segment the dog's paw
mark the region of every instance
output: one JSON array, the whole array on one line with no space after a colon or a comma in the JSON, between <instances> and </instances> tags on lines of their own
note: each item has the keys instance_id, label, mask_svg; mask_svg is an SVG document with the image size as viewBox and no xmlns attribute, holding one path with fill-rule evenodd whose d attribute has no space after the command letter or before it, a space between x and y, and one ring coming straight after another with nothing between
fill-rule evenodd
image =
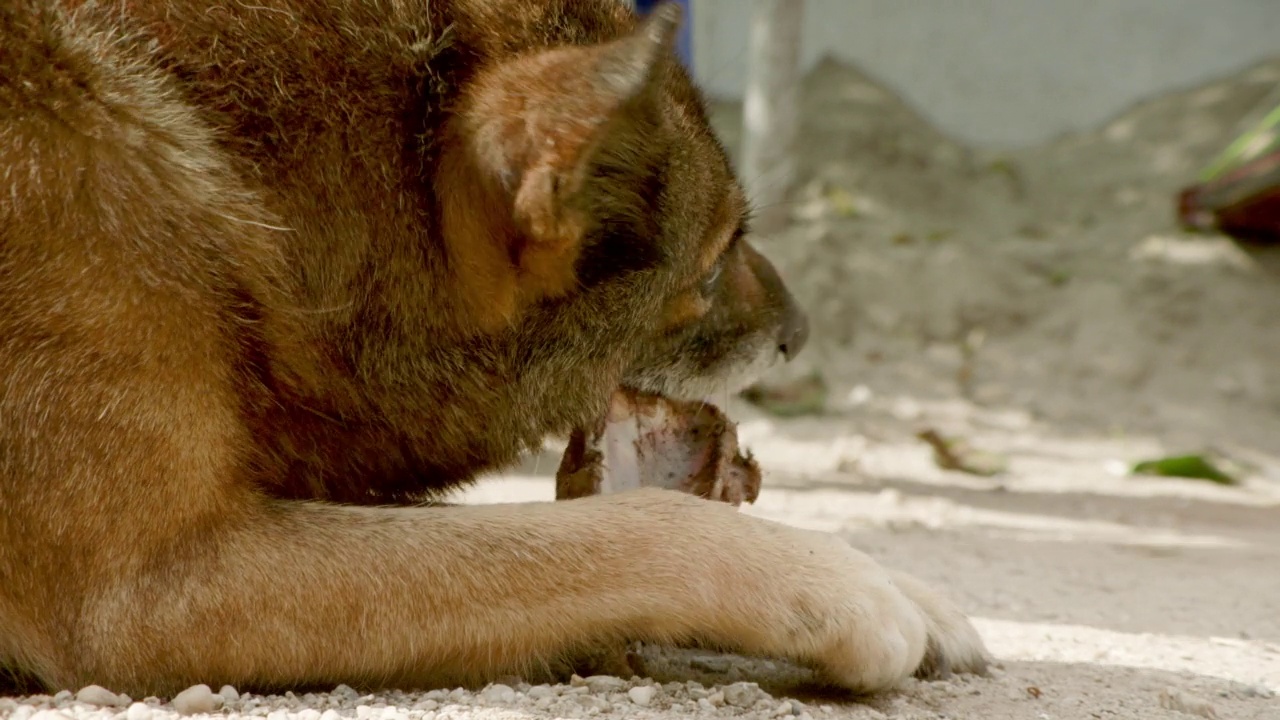
<instances>
[{"instance_id":1,"label":"dog's paw","mask_svg":"<svg viewBox=\"0 0 1280 720\"><path fill-rule=\"evenodd\" d=\"M929 627L920 608L897 587L890 573L870 558L831 534L796 531L798 535L790 539L792 547L808 556L791 567L779 570L796 593L775 628L783 634L777 639L790 647L792 657L807 661L829 681L858 693L872 693L889 689L912 674L926 654Z\"/></svg>"},{"instance_id":2,"label":"dog's paw","mask_svg":"<svg viewBox=\"0 0 1280 720\"><path fill-rule=\"evenodd\" d=\"M871 693L893 688L909 676L936 678L952 673L984 673L988 660L982 641L970 622L957 608L918 580L886 569L834 536L818 539L823 548L814 548L815 555L824 555L841 566L830 571L830 581L801 595L791 626L792 638L815 645L816 652L810 654L818 669L831 680L856 692ZM794 632L797 627L811 632Z\"/></svg>"},{"instance_id":3,"label":"dog's paw","mask_svg":"<svg viewBox=\"0 0 1280 720\"><path fill-rule=\"evenodd\" d=\"M919 679L943 679L955 673L987 675L989 659L984 643L971 622L953 603L916 578L901 572L892 572L893 581L911 601L919 607L925 618L928 638L925 655L913 674Z\"/></svg>"},{"instance_id":4,"label":"dog's paw","mask_svg":"<svg viewBox=\"0 0 1280 720\"><path fill-rule=\"evenodd\" d=\"M713 645L752 655L783 657L810 665L827 680L858 693L872 693L890 689L913 675L935 676L949 672L981 672L987 663L982 641L961 611L914 578L890 571L834 534L810 531L746 515L720 503L708 503L671 490L645 489L587 501L609 507L614 513L635 508L643 512L638 528L663 528L662 541L652 541L640 555L644 562L644 578L668 578L655 586L646 585L640 599L658 597L666 601L646 639L661 642L672 637L704 640ZM665 595L665 588L680 589L675 595Z\"/></svg>"}]
</instances>

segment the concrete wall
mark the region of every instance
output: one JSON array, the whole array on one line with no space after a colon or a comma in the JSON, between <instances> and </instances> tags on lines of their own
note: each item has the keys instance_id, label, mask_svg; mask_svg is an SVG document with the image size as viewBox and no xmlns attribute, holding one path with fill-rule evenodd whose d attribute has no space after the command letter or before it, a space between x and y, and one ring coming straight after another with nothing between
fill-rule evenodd
<instances>
[{"instance_id":1,"label":"concrete wall","mask_svg":"<svg viewBox=\"0 0 1280 720\"><path fill-rule=\"evenodd\" d=\"M1269 56L1280 55L1280 0L807 0L802 63L807 70L826 52L855 63L865 72L890 86L950 135L975 144L1006 146L1034 143L1067 131L1089 128L1112 117L1143 97L1222 76ZM743 87L750 0L693 0L695 72L711 94L739 98Z\"/></svg>"}]
</instances>

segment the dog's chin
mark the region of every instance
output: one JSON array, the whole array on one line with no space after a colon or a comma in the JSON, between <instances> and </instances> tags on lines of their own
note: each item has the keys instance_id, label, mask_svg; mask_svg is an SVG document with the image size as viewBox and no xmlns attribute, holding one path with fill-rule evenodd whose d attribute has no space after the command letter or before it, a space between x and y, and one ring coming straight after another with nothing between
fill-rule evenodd
<instances>
[{"instance_id":1,"label":"dog's chin","mask_svg":"<svg viewBox=\"0 0 1280 720\"><path fill-rule=\"evenodd\" d=\"M692 368L688 363L678 361L662 368L634 373L624 381L624 388L681 401L700 401L719 406L723 405L727 398L737 394L758 381L770 370L783 361L783 355L774 347L769 347L756 352L745 359L727 360L709 370Z\"/></svg>"}]
</instances>

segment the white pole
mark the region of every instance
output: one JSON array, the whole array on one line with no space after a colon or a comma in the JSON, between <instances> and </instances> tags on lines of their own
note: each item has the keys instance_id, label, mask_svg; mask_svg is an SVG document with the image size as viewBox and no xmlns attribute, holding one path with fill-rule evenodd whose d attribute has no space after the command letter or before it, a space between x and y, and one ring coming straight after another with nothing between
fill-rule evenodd
<instances>
[{"instance_id":1,"label":"white pole","mask_svg":"<svg viewBox=\"0 0 1280 720\"><path fill-rule=\"evenodd\" d=\"M804 0L755 0L748 49L748 72L744 103L744 127L741 169L741 176L756 209L755 231L765 235L776 232L785 226L788 214L785 202L795 177L795 141L798 128L798 107L799 57Z\"/></svg>"}]
</instances>

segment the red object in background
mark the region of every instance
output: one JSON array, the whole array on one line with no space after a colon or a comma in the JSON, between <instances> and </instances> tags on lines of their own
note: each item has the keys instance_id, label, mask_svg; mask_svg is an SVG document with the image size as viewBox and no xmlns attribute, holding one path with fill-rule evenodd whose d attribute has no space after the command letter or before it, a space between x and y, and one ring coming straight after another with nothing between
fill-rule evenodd
<instances>
[{"instance_id":1,"label":"red object in background","mask_svg":"<svg viewBox=\"0 0 1280 720\"><path fill-rule=\"evenodd\" d=\"M1242 241L1266 244L1280 244L1280 150L1275 150L1250 161L1214 180L1186 188L1179 193L1177 210L1179 222L1187 229L1202 231L1217 231Z\"/></svg>"}]
</instances>

